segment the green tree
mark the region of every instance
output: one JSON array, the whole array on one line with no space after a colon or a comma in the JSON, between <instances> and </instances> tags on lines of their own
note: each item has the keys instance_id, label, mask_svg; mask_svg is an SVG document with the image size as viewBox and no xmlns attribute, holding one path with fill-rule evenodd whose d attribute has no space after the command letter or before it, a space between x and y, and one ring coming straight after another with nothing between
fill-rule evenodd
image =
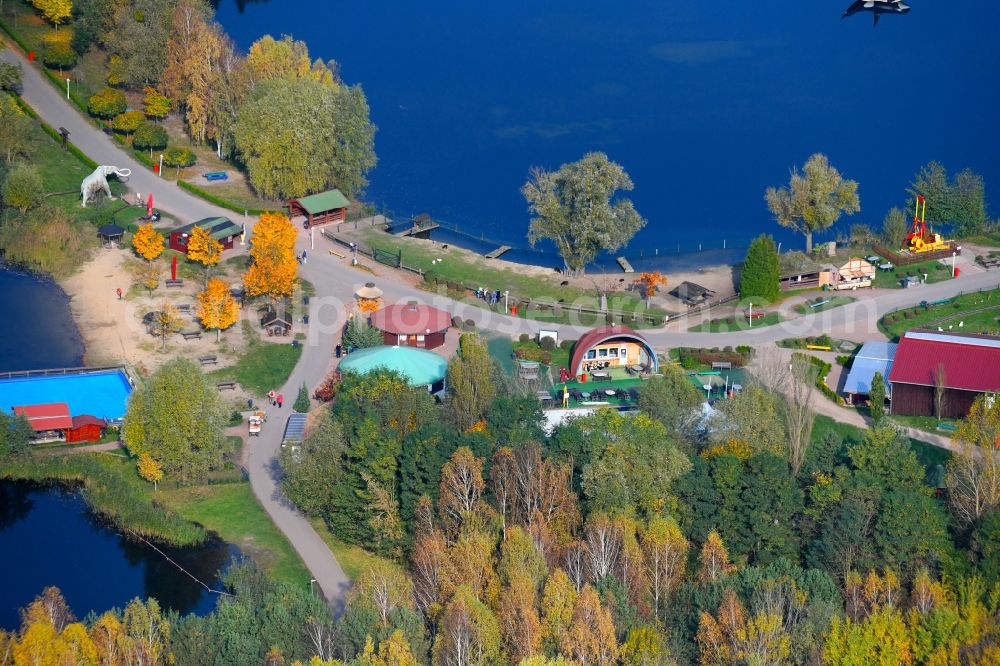
<instances>
[{"instance_id":1,"label":"green tree","mask_svg":"<svg viewBox=\"0 0 1000 666\"><path fill-rule=\"evenodd\" d=\"M857 181L845 180L837 170L829 164L828 158L819 152L809 157L801 173L797 168L793 169L789 186L778 188L769 187L765 194L768 207L778 223L806 236L806 253L812 253L812 238L814 233L825 231L837 221L843 213L853 214L861 211L857 190Z\"/></svg>"},{"instance_id":2,"label":"green tree","mask_svg":"<svg viewBox=\"0 0 1000 666\"><path fill-rule=\"evenodd\" d=\"M73 0L31 0L32 5L41 12L45 19L57 27L72 17L73 9Z\"/></svg>"},{"instance_id":3,"label":"green tree","mask_svg":"<svg viewBox=\"0 0 1000 666\"><path fill-rule=\"evenodd\" d=\"M111 88L104 88L90 97L88 101L88 111L93 115L106 120L113 118L124 112L127 107L126 97L122 91Z\"/></svg>"},{"instance_id":4,"label":"green tree","mask_svg":"<svg viewBox=\"0 0 1000 666\"><path fill-rule=\"evenodd\" d=\"M45 48L42 54L42 60L45 65L52 69L57 69L61 71L72 68L76 65L77 59L77 55L68 42L62 41L55 41L48 44Z\"/></svg>"},{"instance_id":5,"label":"green tree","mask_svg":"<svg viewBox=\"0 0 1000 666\"><path fill-rule=\"evenodd\" d=\"M970 235L980 231L986 222L985 187L982 177L968 169L961 171L950 180L947 171L944 166L937 162L931 162L920 169L907 191L909 196L908 206L912 209L917 195L925 196L926 203L926 218L929 223L954 225L956 232L961 235Z\"/></svg>"},{"instance_id":6,"label":"green tree","mask_svg":"<svg viewBox=\"0 0 1000 666\"><path fill-rule=\"evenodd\" d=\"M137 149L146 150L150 150L150 158L152 159L154 150L161 150L167 146L168 140L168 136L166 130L160 125L153 123L145 122L139 126L134 135L133 140L133 146Z\"/></svg>"},{"instance_id":7,"label":"green tree","mask_svg":"<svg viewBox=\"0 0 1000 666\"><path fill-rule=\"evenodd\" d=\"M345 327L342 342L345 348L349 347L355 349L359 349L380 346L385 344L382 332L370 325L365 318L359 316L355 316L349 319Z\"/></svg>"},{"instance_id":8,"label":"green tree","mask_svg":"<svg viewBox=\"0 0 1000 666\"><path fill-rule=\"evenodd\" d=\"M81 55L85 54L92 45L101 43L106 35L110 32L118 2L114 0L88 0L77 5L76 12L70 44L77 53Z\"/></svg>"},{"instance_id":9,"label":"green tree","mask_svg":"<svg viewBox=\"0 0 1000 666\"><path fill-rule=\"evenodd\" d=\"M308 389L304 381L299 390L295 401L293 405L293 410L302 413L308 413L311 408L311 402Z\"/></svg>"},{"instance_id":10,"label":"green tree","mask_svg":"<svg viewBox=\"0 0 1000 666\"><path fill-rule=\"evenodd\" d=\"M645 415L623 416L613 410L601 410L595 414L577 419L579 427L587 440L592 451L589 464L583 469L582 486L591 512L638 512L652 516L660 512L666 499L671 496L671 482L691 469L691 464L687 457L668 439L663 425Z\"/></svg>"},{"instance_id":11,"label":"green tree","mask_svg":"<svg viewBox=\"0 0 1000 666\"><path fill-rule=\"evenodd\" d=\"M141 90L144 86L157 84L165 67L166 45L170 31L172 14L177 4L177 0L132 0L127 3L117 3L111 29L104 35L104 47L119 60L118 71L121 77L121 83L132 89Z\"/></svg>"},{"instance_id":12,"label":"green tree","mask_svg":"<svg viewBox=\"0 0 1000 666\"><path fill-rule=\"evenodd\" d=\"M1000 507L1000 426L1000 401L981 394L974 402L965 419L960 422L953 439L959 448L948 461L948 476L949 498L954 515L964 524L977 524Z\"/></svg>"},{"instance_id":13,"label":"green tree","mask_svg":"<svg viewBox=\"0 0 1000 666\"><path fill-rule=\"evenodd\" d=\"M26 215L10 216L0 227L0 246L5 249L7 259L35 265L41 270L57 277L64 277L70 274L89 258L91 250L97 246L97 239L91 224L71 219L65 210L49 204L43 204L29 210Z\"/></svg>"},{"instance_id":14,"label":"green tree","mask_svg":"<svg viewBox=\"0 0 1000 666\"><path fill-rule=\"evenodd\" d=\"M728 400L722 401L718 407L719 415L714 418L715 424L710 430L713 441L723 443L735 440L747 444L754 451L768 451L782 456L787 450L788 439L782 416L778 397L759 386L748 386Z\"/></svg>"},{"instance_id":15,"label":"green tree","mask_svg":"<svg viewBox=\"0 0 1000 666\"><path fill-rule=\"evenodd\" d=\"M539 168L533 169L528 181L521 189L532 215L528 236L529 242L534 245L541 240L551 240L556 246L568 271L574 274L582 274L587 264L593 261L599 251L613 252L625 245L646 223L628 198L613 199L617 191L631 191L634 187L631 179L622 166L609 160L603 152L587 153L580 161L562 165L558 171L552 172Z\"/></svg>"},{"instance_id":16,"label":"green tree","mask_svg":"<svg viewBox=\"0 0 1000 666\"><path fill-rule=\"evenodd\" d=\"M909 227L905 214L900 208L894 207L888 211L883 220L881 232L881 241L890 249L898 249L902 247Z\"/></svg>"},{"instance_id":17,"label":"green tree","mask_svg":"<svg viewBox=\"0 0 1000 666\"><path fill-rule=\"evenodd\" d=\"M25 416L15 416L0 409L0 462L10 456L23 455L29 451L31 437L34 433Z\"/></svg>"},{"instance_id":18,"label":"green tree","mask_svg":"<svg viewBox=\"0 0 1000 666\"><path fill-rule=\"evenodd\" d=\"M375 165L374 126L369 119L369 108L360 87L333 86L308 78L293 79L279 78L259 84L249 99L241 106L233 129L235 145L247 167L250 181L256 191L268 198L289 198L335 186L349 196L355 195L367 182L364 175Z\"/></svg>"},{"instance_id":19,"label":"green tree","mask_svg":"<svg viewBox=\"0 0 1000 666\"><path fill-rule=\"evenodd\" d=\"M886 388L883 376L880 372L876 372L872 378L871 385L869 392L869 406L872 419L874 423L878 423L884 415L886 392Z\"/></svg>"},{"instance_id":20,"label":"green tree","mask_svg":"<svg viewBox=\"0 0 1000 666\"><path fill-rule=\"evenodd\" d=\"M4 182L2 191L4 204L15 208L24 213L41 203L44 193L42 178L37 168L27 164L16 164L8 173Z\"/></svg>"},{"instance_id":21,"label":"green tree","mask_svg":"<svg viewBox=\"0 0 1000 666\"><path fill-rule=\"evenodd\" d=\"M2 62L0 65L0 90L16 92L21 89L22 81L22 70L19 63L10 63Z\"/></svg>"},{"instance_id":22,"label":"green tree","mask_svg":"<svg viewBox=\"0 0 1000 666\"><path fill-rule=\"evenodd\" d=\"M771 236L762 234L753 240L748 249L746 257L740 271L740 297L756 304L767 304L775 301L780 293L779 283L780 267L777 249Z\"/></svg>"},{"instance_id":23,"label":"green tree","mask_svg":"<svg viewBox=\"0 0 1000 666\"><path fill-rule=\"evenodd\" d=\"M221 466L226 447L223 431L226 424L226 414L217 390L191 360L179 358L165 363L145 382L139 385L131 396L124 420L122 436L131 454L137 456L145 452L162 465L167 476L183 483L193 483L205 478L208 472Z\"/></svg>"},{"instance_id":24,"label":"green tree","mask_svg":"<svg viewBox=\"0 0 1000 666\"><path fill-rule=\"evenodd\" d=\"M308 515L323 515L330 505L332 490L339 483L342 476L342 458L346 451L346 444L339 424L327 410L322 410L319 421L303 442L298 453L286 447L282 450L280 460L284 475L281 482L283 491L301 511Z\"/></svg>"},{"instance_id":25,"label":"green tree","mask_svg":"<svg viewBox=\"0 0 1000 666\"><path fill-rule=\"evenodd\" d=\"M16 104L11 96L5 95L0 98L0 152L4 157L5 163L11 165L17 158L25 156L29 153L33 122Z\"/></svg>"},{"instance_id":26,"label":"green tree","mask_svg":"<svg viewBox=\"0 0 1000 666\"><path fill-rule=\"evenodd\" d=\"M495 374L492 360L484 341L477 334L465 334L461 336L458 355L448 364L447 383L449 388L448 401L449 410L454 421L460 430L465 430L485 418L496 395L496 384L492 379Z\"/></svg>"},{"instance_id":27,"label":"green tree","mask_svg":"<svg viewBox=\"0 0 1000 666\"><path fill-rule=\"evenodd\" d=\"M164 154L164 163L168 166L172 166L176 168L178 177L181 168L192 166L196 161L196 155L189 149L175 146L166 150Z\"/></svg>"},{"instance_id":28,"label":"green tree","mask_svg":"<svg viewBox=\"0 0 1000 666\"><path fill-rule=\"evenodd\" d=\"M689 380L685 372L673 366L667 366L660 374L653 377L642 386L642 390L639 394L638 407L649 416L663 424L669 436L678 440L683 440L692 436L694 427L701 416L702 395Z\"/></svg>"},{"instance_id":29,"label":"green tree","mask_svg":"<svg viewBox=\"0 0 1000 666\"><path fill-rule=\"evenodd\" d=\"M489 666L502 663L501 656L501 638L499 626L496 618L489 608L479 601L468 587L463 585L457 589L451 601L443 612L433 650L433 666L447 666L455 664L464 664L468 666Z\"/></svg>"}]
</instances>

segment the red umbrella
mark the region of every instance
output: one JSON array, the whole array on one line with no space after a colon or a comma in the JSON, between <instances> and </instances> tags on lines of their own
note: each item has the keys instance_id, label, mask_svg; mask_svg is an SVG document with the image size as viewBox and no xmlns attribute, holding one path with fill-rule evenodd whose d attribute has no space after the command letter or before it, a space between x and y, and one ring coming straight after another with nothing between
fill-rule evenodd
<instances>
[{"instance_id":1,"label":"red umbrella","mask_svg":"<svg viewBox=\"0 0 1000 666\"><path fill-rule=\"evenodd\" d=\"M177 270L177 255L172 256L171 270L172 280L176 280Z\"/></svg>"},{"instance_id":2,"label":"red umbrella","mask_svg":"<svg viewBox=\"0 0 1000 666\"><path fill-rule=\"evenodd\" d=\"M151 218L153 211L153 196L151 191L148 196L147 203L147 216Z\"/></svg>"}]
</instances>

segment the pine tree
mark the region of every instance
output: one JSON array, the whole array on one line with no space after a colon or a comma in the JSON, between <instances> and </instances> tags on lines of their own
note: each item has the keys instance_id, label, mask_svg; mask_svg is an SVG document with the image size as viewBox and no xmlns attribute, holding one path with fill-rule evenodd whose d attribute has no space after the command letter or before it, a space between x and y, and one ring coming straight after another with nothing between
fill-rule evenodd
<instances>
[{"instance_id":1,"label":"pine tree","mask_svg":"<svg viewBox=\"0 0 1000 666\"><path fill-rule=\"evenodd\" d=\"M883 376L880 372L876 372L873 377L869 393L869 406L872 419L874 423L878 423L884 415L884 409L886 394L886 388Z\"/></svg>"},{"instance_id":2,"label":"pine tree","mask_svg":"<svg viewBox=\"0 0 1000 666\"><path fill-rule=\"evenodd\" d=\"M780 291L779 285L780 267L777 250L772 236L762 234L753 240L750 245L740 273L740 295L742 299L765 304L775 301L779 295Z\"/></svg>"}]
</instances>

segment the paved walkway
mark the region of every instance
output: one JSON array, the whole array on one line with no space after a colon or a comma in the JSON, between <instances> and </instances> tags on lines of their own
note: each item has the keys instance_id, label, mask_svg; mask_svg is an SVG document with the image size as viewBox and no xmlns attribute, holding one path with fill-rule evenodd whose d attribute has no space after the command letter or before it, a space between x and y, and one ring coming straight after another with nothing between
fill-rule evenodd
<instances>
[{"instance_id":1,"label":"paved walkway","mask_svg":"<svg viewBox=\"0 0 1000 666\"><path fill-rule=\"evenodd\" d=\"M316 296L310 300L310 324L301 359L285 386L275 388L283 393L289 406L303 382L311 389L318 385L330 366L332 350L345 319L346 306L352 302L354 290L366 282L376 280L388 303L414 300L433 305L463 319L472 319L478 327L515 338L522 333L536 334L540 329L557 330L561 339L577 339L588 327L530 321L497 313L411 287L391 278L381 278L329 253L335 246L317 232L313 241L304 233L299 234L298 250L309 249L309 261L299 272L316 287ZM676 346L714 347L769 344L786 337L800 337L836 331L838 337L878 338L877 319L892 309L953 296L960 291L971 291L1000 285L1000 273L981 272L950 281L903 290L860 295L855 303L820 313L795 318L780 325L726 333L693 333L653 329L642 332L656 348ZM20 62L24 72L23 97L50 125L70 130L70 140L97 162L132 169L129 187L144 194L153 192L156 206L186 221L217 215L232 217L232 213L212 205L153 175L89 122L20 54L9 50L0 55L7 62ZM251 444L248 457L250 480L256 496L302 558L336 612L342 610L350 583L326 544L277 488L280 472L276 459L284 426L282 410L272 409L261 435ZM843 410L828 401L816 400L818 410L838 420L859 425L857 412ZM948 440L916 431L918 438L949 449ZM246 220L248 231L252 231L252 220ZM376 274L384 270L376 264Z\"/></svg>"}]
</instances>

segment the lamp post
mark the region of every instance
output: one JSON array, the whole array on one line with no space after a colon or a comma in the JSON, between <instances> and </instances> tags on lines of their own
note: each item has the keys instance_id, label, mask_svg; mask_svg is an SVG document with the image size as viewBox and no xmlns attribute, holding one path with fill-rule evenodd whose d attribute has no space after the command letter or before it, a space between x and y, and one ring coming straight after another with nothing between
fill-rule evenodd
<instances>
[{"instance_id":1,"label":"lamp post","mask_svg":"<svg viewBox=\"0 0 1000 666\"><path fill-rule=\"evenodd\" d=\"M957 253L953 251L952 258L952 278L956 277L955 276L955 269L956 255Z\"/></svg>"},{"instance_id":2,"label":"lamp post","mask_svg":"<svg viewBox=\"0 0 1000 666\"><path fill-rule=\"evenodd\" d=\"M164 155L161 153L159 157L159 177L162 178L163 169Z\"/></svg>"},{"instance_id":3,"label":"lamp post","mask_svg":"<svg viewBox=\"0 0 1000 666\"><path fill-rule=\"evenodd\" d=\"M749 324L749 328L752 328L753 315L752 311L752 307L753 305L751 300L749 307L749 313L748 318Z\"/></svg>"},{"instance_id":4,"label":"lamp post","mask_svg":"<svg viewBox=\"0 0 1000 666\"><path fill-rule=\"evenodd\" d=\"M508 302L509 294L509 290L504 292L505 304L505 314L509 314Z\"/></svg>"},{"instance_id":5,"label":"lamp post","mask_svg":"<svg viewBox=\"0 0 1000 666\"><path fill-rule=\"evenodd\" d=\"M71 80L68 76L66 79L66 97L68 101L70 98L70 82Z\"/></svg>"},{"instance_id":6,"label":"lamp post","mask_svg":"<svg viewBox=\"0 0 1000 666\"><path fill-rule=\"evenodd\" d=\"M309 584L310 586L310 591L311 595L314 595L314 584L317 582L315 578L310 578Z\"/></svg>"}]
</instances>

